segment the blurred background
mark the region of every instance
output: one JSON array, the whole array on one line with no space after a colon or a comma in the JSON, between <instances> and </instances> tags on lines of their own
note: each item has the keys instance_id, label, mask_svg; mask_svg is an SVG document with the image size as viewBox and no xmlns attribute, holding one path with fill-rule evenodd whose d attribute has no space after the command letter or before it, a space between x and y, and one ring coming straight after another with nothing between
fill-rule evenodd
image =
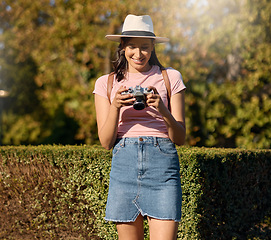
<instances>
[{"instance_id":1,"label":"blurred background","mask_svg":"<svg viewBox=\"0 0 271 240\"><path fill-rule=\"evenodd\" d=\"M152 17L156 35L170 38L170 43L155 45L159 59L165 67L172 67L180 71L187 87L186 102L187 144L192 146L256 148L270 148L271 142L271 9L271 2L267 0L159 0L146 1L126 0L2 0L0 5L0 145L75 144L94 144L98 142L95 114L94 99L92 93L96 79L112 70L111 65L117 44L104 39L106 34L119 34L125 17L130 13L138 15L148 14Z\"/></svg>"}]
</instances>

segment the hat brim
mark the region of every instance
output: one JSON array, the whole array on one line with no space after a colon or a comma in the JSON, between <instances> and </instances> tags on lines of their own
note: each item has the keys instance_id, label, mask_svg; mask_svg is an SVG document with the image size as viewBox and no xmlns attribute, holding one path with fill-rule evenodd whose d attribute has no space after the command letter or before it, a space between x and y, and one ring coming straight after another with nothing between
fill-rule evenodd
<instances>
[{"instance_id":1,"label":"hat brim","mask_svg":"<svg viewBox=\"0 0 271 240\"><path fill-rule=\"evenodd\" d=\"M155 43L165 43L169 41L169 39L164 37L148 36L143 36L121 35L105 35L106 39L117 42L121 42L121 38L127 37L134 38L150 38L155 40Z\"/></svg>"}]
</instances>

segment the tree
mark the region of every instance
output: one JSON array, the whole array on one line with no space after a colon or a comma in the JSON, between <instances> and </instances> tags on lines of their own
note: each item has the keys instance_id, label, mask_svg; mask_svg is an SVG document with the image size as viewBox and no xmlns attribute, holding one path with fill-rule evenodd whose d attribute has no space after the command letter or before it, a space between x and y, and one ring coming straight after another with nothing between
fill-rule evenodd
<instances>
[{"instance_id":1,"label":"tree","mask_svg":"<svg viewBox=\"0 0 271 240\"><path fill-rule=\"evenodd\" d=\"M128 13L152 15L156 34L160 36L166 36L171 39L168 44L155 46L163 65L173 67L181 72L187 86L186 103L187 140L189 145L236 147L269 148L271 140L270 125L270 35L270 1L260 1L242 0L238 1L208 0L199 1L183 0L159 0L151 1L111 0L95 1L75 0L61 1L43 0L39 1L21 0L14 1L6 0L0 4L1 28L4 32L0 35L3 46L0 51L6 55L0 61L1 84L6 84L12 90L10 95L22 97L25 104L18 113L19 100L10 98L9 110L4 114L5 126L4 140L6 144L36 143L94 143L97 139L94 103L92 93L96 79L103 74L111 72L111 60L117 45L105 40L104 35L121 33L121 24Z\"/></svg>"},{"instance_id":2,"label":"tree","mask_svg":"<svg viewBox=\"0 0 271 240\"><path fill-rule=\"evenodd\" d=\"M171 44L168 48L169 64L182 72L185 81L188 88L186 95L187 135L189 145L231 147L262 148L270 148L271 140L270 128L271 120L270 86L271 82L270 55L270 11L271 3L267 1L225 1L221 0L215 1L169 1L167 7L172 10L166 20L177 26L171 34Z\"/></svg>"},{"instance_id":3,"label":"tree","mask_svg":"<svg viewBox=\"0 0 271 240\"><path fill-rule=\"evenodd\" d=\"M207 79L207 83L206 106L204 116L207 135L206 140L204 145L211 146L237 147L256 148L270 148L271 142L271 133L270 129L271 125L271 101L269 97L271 93L271 66L270 57L271 53L270 30L270 10L271 4L267 1L229 1L226 6L221 7L226 16L222 18L221 23L217 20L211 25L215 26L209 39L216 39L215 43L209 40L209 48L212 54L220 53L220 65L218 61L209 73ZM215 3L209 5L210 13L215 11ZM219 56L215 58L219 61Z\"/></svg>"},{"instance_id":4,"label":"tree","mask_svg":"<svg viewBox=\"0 0 271 240\"><path fill-rule=\"evenodd\" d=\"M145 8L145 4L128 1L90 1L80 0L58 1L45 0L39 1L22 0L12 1L8 0L1 3L1 27L3 31L2 37L4 45L2 63L5 68L2 74L3 81L13 83L31 81L35 89L33 93L39 102L39 106L33 103L31 113L24 111L19 114L16 110L16 99L12 103L14 107L6 115L5 133L4 142L8 144L37 143L93 143L97 138L94 103L92 93L97 76L110 71L110 52L114 45L107 43L104 37L107 33L119 33L122 21L131 9L137 9L137 13ZM21 65L28 67L31 80L8 74L3 74L12 65L21 69ZM18 85L14 85L11 92L14 97L19 90ZM13 62L7 62L8 55L13 56ZM26 97L30 88L21 94ZM36 123L29 125L29 121ZM18 130L22 134L15 134ZM35 67L35 71L30 70ZM30 139L30 135L35 136Z\"/></svg>"}]
</instances>

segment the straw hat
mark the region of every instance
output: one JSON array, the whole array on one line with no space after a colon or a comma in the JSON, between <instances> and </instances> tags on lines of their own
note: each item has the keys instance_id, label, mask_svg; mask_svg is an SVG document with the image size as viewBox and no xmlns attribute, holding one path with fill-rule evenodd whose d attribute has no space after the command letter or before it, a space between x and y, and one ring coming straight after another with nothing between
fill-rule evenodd
<instances>
[{"instance_id":1,"label":"straw hat","mask_svg":"<svg viewBox=\"0 0 271 240\"><path fill-rule=\"evenodd\" d=\"M162 43L167 42L170 40L168 38L162 37L156 37L153 30L153 25L151 17L148 15L138 16L130 14L125 18L125 19L122 30L122 34L120 35L106 35L105 37L109 40L113 41L120 42L122 37L129 37L146 38L150 38L155 39L156 44L157 43Z\"/></svg>"}]
</instances>

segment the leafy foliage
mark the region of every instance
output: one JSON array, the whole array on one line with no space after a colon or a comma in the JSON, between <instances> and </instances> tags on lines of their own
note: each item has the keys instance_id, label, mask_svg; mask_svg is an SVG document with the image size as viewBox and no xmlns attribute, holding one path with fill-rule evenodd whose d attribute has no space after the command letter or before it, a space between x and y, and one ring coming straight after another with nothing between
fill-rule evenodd
<instances>
[{"instance_id":1,"label":"leafy foliage","mask_svg":"<svg viewBox=\"0 0 271 240\"><path fill-rule=\"evenodd\" d=\"M5 1L0 2L0 53L0 87L10 91L10 96L3 115L3 144L23 144L60 143L64 144L85 143L90 144L98 141L96 128L94 102L92 92L96 78L111 71L110 61L117 46L103 38L107 34L120 33L123 20L128 13L141 14L150 14L153 18L156 35L169 37L171 41L165 45L157 45L157 51L163 65L174 67L182 73L187 89L186 95L187 141L188 145L257 148L270 148L271 138L271 106L270 97L271 93L270 32L270 15L271 5L270 1L253 1L247 0L239 1L207 0L203 1L175 0L135 1L128 0L120 1L93 1L77 0L59 1L43 0L34 2L29 0Z\"/></svg>"}]
</instances>

